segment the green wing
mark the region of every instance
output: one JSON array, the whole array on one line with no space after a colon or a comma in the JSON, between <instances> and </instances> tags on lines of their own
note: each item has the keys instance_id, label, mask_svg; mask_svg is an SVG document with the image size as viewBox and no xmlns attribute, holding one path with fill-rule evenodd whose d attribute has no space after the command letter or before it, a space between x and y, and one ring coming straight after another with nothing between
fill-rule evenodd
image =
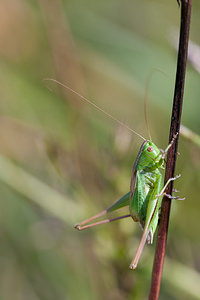
<instances>
[{"instance_id":1,"label":"green wing","mask_svg":"<svg viewBox=\"0 0 200 300\"><path fill-rule=\"evenodd\" d=\"M111 212L119 209L128 205L129 205L130 197L130 192L129 192L126 194L111 206L107 209L107 212Z\"/></svg>"}]
</instances>

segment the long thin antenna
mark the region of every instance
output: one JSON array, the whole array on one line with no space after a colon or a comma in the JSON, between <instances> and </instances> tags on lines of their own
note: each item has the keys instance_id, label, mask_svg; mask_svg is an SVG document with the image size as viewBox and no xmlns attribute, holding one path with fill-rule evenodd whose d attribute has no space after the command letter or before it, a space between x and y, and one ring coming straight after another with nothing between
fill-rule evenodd
<instances>
[{"instance_id":1,"label":"long thin antenna","mask_svg":"<svg viewBox=\"0 0 200 300\"><path fill-rule=\"evenodd\" d=\"M130 131L138 136L142 139L146 141L146 139L141 135L135 131L119 120L114 117L110 114L106 112L98 106L89 100L85 97L74 90L68 86L60 82L55 79L49 78L45 78L44 80L48 81L52 81L67 89L78 96L83 100L85 101L96 108L97 109L105 114L113 120Z\"/></svg>"},{"instance_id":2,"label":"long thin antenna","mask_svg":"<svg viewBox=\"0 0 200 300\"><path fill-rule=\"evenodd\" d=\"M149 124L147 116L147 106L148 96L149 86L150 80L154 72L159 72L166 76L167 76L166 73L165 73L158 69L154 68L153 68L149 74L147 79L146 82L145 93L144 104L144 108L145 122L149 138L151 139L149 140L152 140L150 130Z\"/></svg>"},{"instance_id":3,"label":"long thin antenna","mask_svg":"<svg viewBox=\"0 0 200 300\"><path fill-rule=\"evenodd\" d=\"M146 81L145 94L144 108L145 122L149 138L151 139L149 140L152 140L150 130L148 121L147 116L147 105L148 95L149 85L152 74L154 70L150 70L152 71L150 72Z\"/></svg>"}]
</instances>

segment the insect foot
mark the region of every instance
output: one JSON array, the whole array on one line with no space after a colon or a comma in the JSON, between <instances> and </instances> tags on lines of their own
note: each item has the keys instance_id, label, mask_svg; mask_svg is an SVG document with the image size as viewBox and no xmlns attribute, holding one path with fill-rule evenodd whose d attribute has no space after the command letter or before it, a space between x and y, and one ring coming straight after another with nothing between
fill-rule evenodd
<instances>
[{"instance_id":1,"label":"insect foot","mask_svg":"<svg viewBox=\"0 0 200 300\"><path fill-rule=\"evenodd\" d=\"M168 179L168 180L161 191L158 195L156 195L157 198L162 197L160 196L164 195L164 192L171 181L173 181L177 179L182 175L180 174L176 176Z\"/></svg>"},{"instance_id":2,"label":"insect foot","mask_svg":"<svg viewBox=\"0 0 200 300\"><path fill-rule=\"evenodd\" d=\"M130 263L129 269L132 270L136 269L137 265L136 265L132 263L131 265Z\"/></svg>"},{"instance_id":3,"label":"insect foot","mask_svg":"<svg viewBox=\"0 0 200 300\"><path fill-rule=\"evenodd\" d=\"M180 192L180 191L174 188L173 187L172 192L176 193Z\"/></svg>"},{"instance_id":4,"label":"insect foot","mask_svg":"<svg viewBox=\"0 0 200 300\"><path fill-rule=\"evenodd\" d=\"M169 194L165 193L163 195L170 199L177 200L185 200L186 198L185 197L181 198L178 196L173 196Z\"/></svg>"},{"instance_id":5,"label":"insect foot","mask_svg":"<svg viewBox=\"0 0 200 300\"><path fill-rule=\"evenodd\" d=\"M181 177L181 174L177 175L176 176L171 178L172 181L177 179Z\"/></svg>"},{"instance_id":6,"label":"insect foot","mask_svg":"<svg viewBox=\"0 0 200 300\"><path fill-rule=\"evenodd\" d=\"M177 132L178 133L174 134L173 139L175 140L177 137L179 133Z\"/></svg>"},{"instance_id":7,"label":"insect foot","mask_svg":"<svg viewBox=\"0 0 200 300\"><path fill-rule=\"evenodd\" d=\"M79 224L75 224L77 225L74 225L74 228L80 231L81 229L80 225Z\"/></svg>"},{"instance_id":8,"label":"insect foot","mask_svg":"<svg viewBox=\"0 0 200 300\"><path fill-rule=\"evenodd\" d=\"M162 151L162 159L164 160L169 149L170 149L178 135L178 131L173 137L170 143L164 151L162 149L161 153Z\"/></svg>"}]
</instances>

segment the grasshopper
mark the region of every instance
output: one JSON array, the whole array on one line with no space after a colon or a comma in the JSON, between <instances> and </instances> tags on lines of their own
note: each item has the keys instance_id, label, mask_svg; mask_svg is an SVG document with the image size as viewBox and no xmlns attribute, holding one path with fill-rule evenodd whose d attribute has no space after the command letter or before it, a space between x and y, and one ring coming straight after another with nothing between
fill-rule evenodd
<instances>
[{"instance_id":1,"label":"grasshopper","mask_svg":"<svg viewBox=\"0 0 200 300\"><path fill-rule=\"evenodd\" d=\"M152 244L153 242L153 237L158 224L159 215L159 211L164 193L167 186L170 182L180 177L180 175L169 179L166 184L162 188L162 175L159 169L163 167L165 157L174 140L174 138L164 151L159 150L153 142L148 140L144 141L141 146L132 169L132 176L130 186L130 192L129 192L107 209L96 215L76 225L75 228L79 230L83 230L92 227L124 218L131 217L135 222L139 222L143 230L143 234L139 246L133 259L130 265L130 269L135 269L137 266L145 244L146 240ZM125 215L112 219L108 219L87 225L84 225L110 212L114 211L128 205L129 205L130 214ZM168 195L168 197L177 199L179 198Z\"/></svg>"},{"instance_id":2,"label":"grasshopper","mask_svg":"<svg viewBox=\"0 0 200 300\"><path fill-rule=\"evenodd\" d=\"M130 269L136 269L146 241L151 245L153 242L153 237L157 227L159 218L159 210L161 206L162 198L165 194L165 190L168 184L178 178L180 175L169 179L163 187L163 177L160 171L160 168L164 168L165 158L169 149L178 135L174 136L172 140L165 150L161 150L150 140L148 140L106 112L89 100L67 86L52 79L49 79L65 87L102 112L117 122L130 130L144 140L141 146L132 169L132 174L129 192L107 209L94 216L83 221L74 227L79 231L124 218L131 217L135 222L139 222L143 230L142 237L135 255L130 265ZM110 218L94 223L90 223L98 218L111 212L129 205L130 213L122 216L110 219ZM181 198L168 195L167 196L172 199L179 199ZM145 119L147 124L146 111L145 111Z\"/></svg>"}]
</instances>

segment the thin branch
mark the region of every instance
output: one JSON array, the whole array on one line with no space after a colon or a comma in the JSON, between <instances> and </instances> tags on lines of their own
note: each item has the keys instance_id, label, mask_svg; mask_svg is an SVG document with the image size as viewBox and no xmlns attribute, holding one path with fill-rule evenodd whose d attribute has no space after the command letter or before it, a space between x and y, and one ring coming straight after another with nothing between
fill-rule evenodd
<instances>
[{"instance_id":1,"label":"thin branch","mask_svg":"<svg viewBox=\"0 0 200 300\"><path fill-rule=\"evenodd\" d=\"M174 98L171 121L171 127L170 129L169 142L177 132L179 132L181 119L182 107L184 88L186 65L187 60L188 44L189 37L190 19L191 12L192 0L181 0L181 22L180 31L179 46L177 66L176 80L175 85ZM164 261L165 251L167 236L169 217L170 214L171 200L165 197L164 197L162 202L160 224L159 223L157 243L153 269L151 287L149 296L149 300L155 300L159 299L159 295L162 273ZM165 182L170 178L174 176L175 165L176 161L178 141L178 136L170 149L168 155L166 169ZM171 195L172 191L173 183L170 183L167 189L166 193Z\"/></svg>"}]
</instances>

